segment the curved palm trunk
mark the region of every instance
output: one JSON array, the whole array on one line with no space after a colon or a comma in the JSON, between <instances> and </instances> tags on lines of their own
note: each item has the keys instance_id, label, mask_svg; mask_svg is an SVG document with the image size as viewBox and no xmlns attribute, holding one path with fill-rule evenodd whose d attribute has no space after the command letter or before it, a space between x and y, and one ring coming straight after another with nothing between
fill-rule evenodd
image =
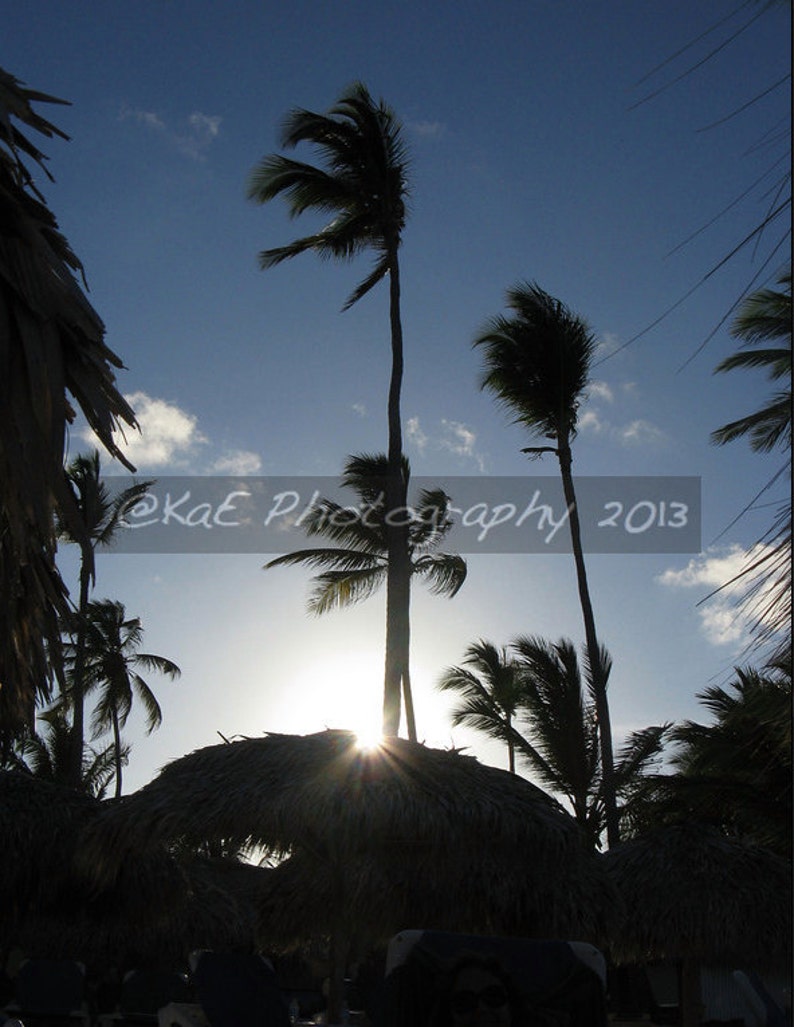
<instances>
[{"instance_id":1,"label":"curved palm trunk","mask_svg":"<svg viewBox=\"0 0 794 1027\"><path fill-rule=\"evenodd\" d=\"M387 596L385 672L383 714L383 735L398 736L401 710L401 695L404 693L408 736L416 741L416 730L410 684L409 658L410 646L410 559L408 526L402 513L395 517L395 523L389 523L387 512ZM387 511L405 511L407 504L407 485L402 468L402 439L400 403L403 372L403 341L400 311L400 283L397 250L398 240L394 240L390 247L389 273L390 285L390 316L392 363L388 399L388 460L389 468L386 492Z\"/></svg>"},{"instance_id":2,"label":"curved palm trunk","mask_svg":"<svg viewBox=\"0 0 794 1027\"><path fill-rule=\"evenodd\" d=\"M80 591L78 613L77 634L75 644L75 657L73 669L72 694L71 703L73 710L68 776L72 787L82 789L83 754L84 750L85 720L84 672L85 668L86 634L86 620L90 586L90 569L85 565L85 559L80 575Z\"/></svg>"},{"instance_id":3,"label":"curved palm trunk","mask_svg":"<svg viewBox=\"0 0 794 1027\"><path fill-rule=\"evenodd\" d=\"M571 467L572 457L568 437L559 440L557 453L559 461L564 494L569 514L569 522L572 546L576 569L578 589L584 624L587 652L592 672L594 699L598 721L603 794L607 839L610 848L619 842L619 833L614 776L614 763L611 728L606 682L601 662L595 622L589 591L581 539L581 532Z\"/></svg>"}]
</instances>

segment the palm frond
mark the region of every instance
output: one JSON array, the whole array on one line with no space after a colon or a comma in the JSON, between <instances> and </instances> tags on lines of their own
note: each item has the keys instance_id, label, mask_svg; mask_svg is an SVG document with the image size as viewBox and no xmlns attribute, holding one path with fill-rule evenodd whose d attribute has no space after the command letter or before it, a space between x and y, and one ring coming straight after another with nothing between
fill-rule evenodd
<instances>
[{"instance_id":1,"label":"palm frond","mask_svg":"<svg viewBox=\"0 0 794 1027\"><path fill-rule=\"evenodd\" d=\"M385 564L359 570L329 570L313 578L314 586L307 604L309 611L319 616L333 609L347 607L369 598L379 590L385 580L386 572Z\"/></svg>"},{"instance_id":2,"label":"palm frond","mask_svg":"<svg viewBox=\"0 0 794 1027\"><path fill-rule=\"evenodd\" d=\"M465 582L467 573L467 565L464 559L457 554L428 554L420 557L413 562L413 572L421 576L433 594L454 597Z\"/></svg>"}]
</instances>

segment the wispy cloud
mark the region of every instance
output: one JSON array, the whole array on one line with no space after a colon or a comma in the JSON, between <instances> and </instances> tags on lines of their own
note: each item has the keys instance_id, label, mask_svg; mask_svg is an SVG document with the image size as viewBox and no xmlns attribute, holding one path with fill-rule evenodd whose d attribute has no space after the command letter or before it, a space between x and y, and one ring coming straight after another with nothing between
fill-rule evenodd
<instances>
[{"instance_id":1,"label":"wispy cloud","mask_svg":"<svg viewBox=\"0 0 794 1027\"><path fill-rule=\"evenodd\" d=\"M409 130L418 136L429 138L437 138L445 134L446 128L441 122L434 121L421 120L407 123Z\"/></svg>"},{"instance_id":2,"label":"wispy cloud","mask_svg":"<svg viewBox=\"0 0 794 1027\"><path fill-rule=\"evenodd\" d=\"M736 604L746 586L741 580L736 581L737 576L762 555L763 546L754 546L750 551L737 544L720 549L710 549L691 559L684 568L677 569L669 568L656 578L657 582L666 587L674 589L700 589L704 595L698 597L702 602L698 607L702 633L710 643L717 646L732 645L741 648L748 643L751 614Z\"/></svg>"},{"instance_id":3,"label":"wispy cloud","mask_svg":"<svg viewBox=\"0 0 794 1027\"><path fill-rule=\"evenodd\" d=\"M422 456L430 450L450 453L462 460L473 461L482 473L485 469L484 457L477 450L477 436L475 431L462 422L445 418L440 420L438 431L430 434L422 428L418 417L411 417L406 424L406 439Z\"/></svg>"},{"instance_id":4,"label":"wispy cloud","mask_svg":"<svg viewBox=\"0 0 794 1027\"><path fill-rule=\"evenodd\" d=\"M667 436L660 428L643 419L636 419L626 425L615 429L617 436L623 444L633 446L642 446L658 444L666 440Z\"/></svg>"},{"instance_id":5,"label":"wispy cloud","mask_svg":"<svg viewBox=\"0 0 794 1027\"><path fill-rule=\"evenodd\" d=\"M153 472L211 474L239 476L256 474L261 471L261 458L255 452L239 449L226 449L214 455L211 440L199 429L197 417L172 401L153 397L142 390L124 396L134 411L140 427L140 432L128 429L123 433L117 433L115 439L120 449L140 473L148 474ZM77 434L86 443L102 450L101 445L89 427L85 426Z\"/></svg>"},{"instance_id":6,"label":"wispy cloud","mask_svg":"<svg viewBox=\"0 0 794 1027\"><path fill-rule=\"evenodd\" d=\"M244 476L255 475L261 471L262 461L258 454L251 451L235 449L224 453L210 465L209 470L212 474L235 476Z\"/></svg>"},{"instance_id":7,"label":"wispy cloud","mask_svg":"<svg viewBox=\"0 0 794 1027\"><path fill-rule=\"evenodd\" d=\"M420 454L424 454L429 440L427 435L422 430L418 417L410 417L406 423L405 433L407 441L413 445Z\"/></svg>"},{"instance_id":8,"label":"wispy cloud","mask_svg":"<svg viewBox=\"0 0 794 1027\"><path fill-rule=\"evenodd\" d=\"M592 400L598 400L610 403L614 402L614 395L612 387L606 381L593 380L588 384L587 389L588 397Z\"/></svg>"},{"instance_id":9,"label":"wispy cloud","mask_svg":"<svg viewBox=\"0 0 794 1027\"><path fill-rule=\"evenodd\" d=\"M667 435L663 430L646 419L636 418L626 423L620 423L605 415L602 410L603 405L613 406L615 399L616 388L627 395L632 395L635 387L633 382L622 383L616 387L603 380L595 380L589 383L587 390L588 406L579 416L578 427L580 431L608 437L627 447L658 447L666 443Z\"/></svg>"},{"instance_id":10,"label":"wispy cloud","mask_svg":"<svg viewBox=\"0 0 794 1027\"><path fill-rule=\"evenodd\" d=\"M125 107L120 112L120 120L130 120L159 135L186 156L199 161L206 159L206 152L219 134L222 120L220 116L208 115L198 111L192 112L181 124L174 126L170 125L156 112Z\"/></svg>"},{"instance_id":11,"label":"wispy cloud","mask_svg":"<svg viewBox=\"0 0 794 1027\"><path fill-rule=\"evenodd\" d=\"M364 419L367 415L367 410L366 405L360 402L352 403L351 410L359 417Z\"/></svg>"}]
</instances>

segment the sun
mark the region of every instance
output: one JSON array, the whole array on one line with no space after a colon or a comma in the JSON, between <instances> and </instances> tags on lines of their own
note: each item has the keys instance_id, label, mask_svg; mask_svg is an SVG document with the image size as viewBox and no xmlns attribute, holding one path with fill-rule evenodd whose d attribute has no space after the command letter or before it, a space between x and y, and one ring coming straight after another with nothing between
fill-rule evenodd
<instances>
[{"instance_id":1,"label":"sun","mask_svg":"<svg viewBox=\"0 0 794 1027\"><path fill-rule=\"evenodd\" d=\"M361 749L378 746L382 736L383 666L382 653L376 649L352 649L347 652L336 652L314 658L301 669L290 692L290 718L293 730L299 733L307 733L327 728L347 730L355 734Z\"/></svg>"}]
</instances>

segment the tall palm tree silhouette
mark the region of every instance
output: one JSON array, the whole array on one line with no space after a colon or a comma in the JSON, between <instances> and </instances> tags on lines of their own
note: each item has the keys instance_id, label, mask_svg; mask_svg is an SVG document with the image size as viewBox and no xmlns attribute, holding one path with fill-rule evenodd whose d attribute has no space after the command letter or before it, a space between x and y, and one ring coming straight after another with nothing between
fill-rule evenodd
<instances>
[{"instance_id":1,"label":"tall palm tree silhouette","mask_svg":"<svg viewBox=\"0 0 794 1027\"><path fill-rule=\"evenodd\" d=\"M572 442L576 433L578 408L586 385L596 340L584 321L534 283L520 283L507 291L507 304L513 315L491 317L474 342L484 349L486 366L480 383L515 415L514 419L534 435L548 440L548 444L522 450L536 457L551 451L558 459L564 494L569 513L569 526L598 719L607 835L610 846L620 840L614 780L614 761L605 669L600 665L601 654L587 578L572 470Z\"/></svg>"},{"instance_id":2,"label":"tall palm tree silhouette","mask_svg":"<svg viewBox=\"0 0 794 1027\"><path fill-rule=\"evenodd\" d=\"M265 157L251 174L248 195L261 204L283 194L293 217L311 211L332 215L326 227L283 246L260 252L260 265L264 270L310 250L322 257L348 260L368 249L375 250L375 266L346 300L345 310L358 301L383 279L388 277L391 348L391 370L387 406L389 474L386 491L387 509L396 511L405 506L408 485L402 474L401 396L404 358L400 297L399 251L406 218L407 162L400 126L393 112L383 101L375 102L365 85L358 81L345 90L327 115L297 108L286 117L281 138L282 147L292 149L304 142L313 146L323 159L320 167L276 154ZM388 525L387 618L384 694L384 733L395 736L399 731L402 689L409 676L410 557L407 526L400 523Z\"/></svg>"}]
</instances>

